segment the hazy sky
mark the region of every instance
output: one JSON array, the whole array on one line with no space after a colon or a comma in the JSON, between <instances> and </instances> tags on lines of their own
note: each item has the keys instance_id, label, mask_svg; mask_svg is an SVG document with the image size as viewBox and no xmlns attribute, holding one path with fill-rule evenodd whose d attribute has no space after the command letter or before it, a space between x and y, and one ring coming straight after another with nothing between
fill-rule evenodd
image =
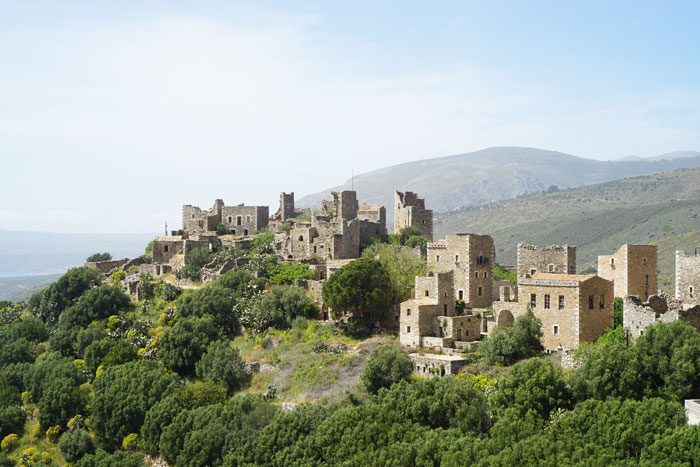
<instances>
[{"instance_id":1,"label":"hazy sky","mask_svg":"<svg viewBox=\"0 0 700 467\"><path fill-rule=\"evenodd\" d=\"M229 203L269 204L274 212L279 191L295 191L298 197L343 182L352 174L425 157L462 153L499 145L533 146L601 159L700 149L700 2L644 1L347 1L60 1L0 1L0 229L70 232L158 232L166 218L172 228L180 226L180 206L185 202L208 207L217 196Z\"/></svg>"}]
</instances>

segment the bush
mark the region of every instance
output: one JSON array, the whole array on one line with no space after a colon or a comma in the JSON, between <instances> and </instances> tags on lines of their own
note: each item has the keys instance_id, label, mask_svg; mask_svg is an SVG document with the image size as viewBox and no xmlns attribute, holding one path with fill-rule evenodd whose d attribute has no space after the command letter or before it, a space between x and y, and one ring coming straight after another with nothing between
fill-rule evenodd
<instances>
[{"instance_id":1,"label":"bush","mask_svg":"<svg viewBox=\"0 0 700 467\"><path fill-rule=\"evenodd\" d=\"M29 307L36 316L46 323L55 323L58 319L62 311L77 301L80 296L88 290L93 287L100 284L103 276L99 271L89 268L82 267L70 269L54 283L42 291L32 296L29 302Z\"/></svg>"},{"instance_id":2,"label":"bush","mask_svg":"<svg viewBox=\"0 0 700 467\"><path fill-rule=\"evenodd\" d=\"M228 341L223 340L211 343L202 357L196 365L196 373L199 378L210 380L225 387L230 392L231 392L243 386L247 380L249 376L246 370L238 349L234 348Z\"/></svg>"},{"instance_id":3,"label":"bush","mask_svg":"<svg viewBox=\"0 0 700 467\"><path fill-rule=\"evenodd\" d=\"M159 340L158 355L166 366L183 375L190 376L194 375L195 365L206 351L210 343L221 337L219 330L214 324L213 318L208 314L200 318L194 317L188 317L177 320L174 326L165 329L163 336Z\"/></svg>"},{"instance_id":4,"label":"bush","mask_svg":"<svg viewBox=\"0 0 700 467\"><path fill-rule=\"evenodd\" d=\"M112 259L112 255L111 254L107 252L102 252L104 253L95 253L89 256L86 260L88 262L93 262L108 261Z\"/></svg>"},{"instance_id":5,"label":"bush","mask_svg":"<svg viewBox=\"0 0 700 467\"><path fill-rule=\"evenodd\" d=\"M528 310L526 314L518 317L511 326L497 326L489 337L481 342L479 349L486 361L490 364L511 364L519 360L539 354L543 349L540 339L542 335L541 322Z\"/></svg>"},{"instance_id":6,"label":"bush","mask_svg":"<svg viewBox=\"0 0 700 467\"><path fill-rule=\"evenodd\" d=\"M76 462L84 456L95 452L95 446L92 438L86 430L82 429L75 429L67 432L62 435L59 442L59 449L68 462Z\"/></svg>"},{"instance_id":7,"label":"bush","mask_svg":"<svg viewBox=\"0 0 700 467\"><path fill-rule=\"evenodd\" d=\"M17 446L19 442L19 436L14 433L10 433L1 440L0 444L0 448L4 451L10 451L14 450Z\"/></svg>"},{"instance_id":8,"label":"bush","mask_svg":"<svg viewBox=\"0 0 700 467\"><path fill-rule=\"evenodd\" d=\"M393 346L380 346L373 350L368 360L362 376L362 382L367 391L373 394L378 392L382 388L387 388L400 381L409 379L413 371L413 363L411 359L403 349Z\"/></svg>"},{"instance_id":9,"label":"bush","mask_svg":"<svg viewBox=\"0 0 700 467\"><path fill-rule=\"evenodd\" d=\"M245 327L253 331L260 332L272 327L279 329L290 329L295 318L299 317L312 319L318 317L320 311L317 305L306 293L303 289L295 286L275 286L268 292L263 294L260 300L256 301L249 312L243 318Z\"/></svg>"},{"instance_id":10,"label":"bush","mask_svg":"<svg viewBox=\"0 0 700 467\"><path fill-rule=\"evenodd\" d=\"M210 262L213 256L211 252L206 248L196 248L185 254L185 265L178 273L178 277L188 278L194 281L200 281L201 279L200 272L203 266L204 266Z\"/></svg>"},{"instance_id":11,"label":"bush","mask_svg":"<svg viewBox=\"0 0 700 467\"><path fill-rule=\"evenodd\" d=\"M24 422L24 414L21 408L17 406L5 406L0 408L0 437L4 438L6 436L12 433L21 433Z\"/></svg>"},{"instance_id":12,"label":"bush","mask_svg":"<svg viewBox=\"0 0 700 467\"><path fill-rule=\"evenodd\" d=\"M181 288L173 284L166 282L161 282L157 289L157 293L163 300L170 301L175 300L182 292Z\"/></svg>"},{"instance_id":13,"label":"bush","mask_svg":"<svg viewBox=\"0 0 700 467\"><path fill-rule=\"evenodd\" d=\"M310 280L315 278L315 273L308 265L292 261L286 261L275 265L270 272L269 282L274 285L280 285L284 284L291 285L295 284L299 280Z\"/></svg>"}]
</instances>

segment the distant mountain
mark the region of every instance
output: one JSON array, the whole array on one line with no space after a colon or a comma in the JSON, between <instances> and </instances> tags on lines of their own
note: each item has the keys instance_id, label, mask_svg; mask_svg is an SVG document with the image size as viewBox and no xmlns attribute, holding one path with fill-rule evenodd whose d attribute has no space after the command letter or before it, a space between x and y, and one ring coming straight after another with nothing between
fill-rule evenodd
<instances>
[{"instance_id":1,"label":"distant mountain","mask_svg":"<svg viewBox=\"0 0 700 467\"><path fill-rule=\"evenodd\" d=\"M82 265L89 255L96 252L110 252L115 258L124 257L133 257L142 254L147 243L154 238L152 234L62 234L42 232L24 232L0 230L0 278L55 274L63 272L73 266Z\"/></svg>"},{"instance_id":2,"label":"distant mountain","mask_svg":"<svg viewBox=\"0 0 700 467\"><path fill-rule=\"evenodd\" d=\"M700 246L700 168L679 170L619 180L551 193L541 193L479 206L467 207L436 215L434 231L437 238L456 232L473 232L493 235L496 245L497 261L503 264L515 264L517 242L525 242L543 246L566 243L576 245L579 270L594 267L597 255L610 254L624 243L653 243L659 245L660 282L664 289L671 291L674 277L674 253L676 249L691 251Z\"/></svg>"},{"instance_id":3,"label":"distant mountain","mask_svg":"<svg viewBox=\"0 0 700 467\"><path fill-rule=\"evenodd\" d=\"M317 207L321 199L328 198L331 191L349 189L353 183L361 202L384 204L389 218L393 218L393 195L395 190L416 192L426 199L426 206L437 211L445 211L465 206L479 205L547 190L552 184L563 189L599 183L628 177L684 168L700 167L700 153L684 152L682 157L673 153L649 159L602 161L583 158L564 153L533 148L511 147L494 147L472 153L421 160L388 167L357 176L341 185L298 199L297 204L301 207Z\"/></svg>"}]
</instances>

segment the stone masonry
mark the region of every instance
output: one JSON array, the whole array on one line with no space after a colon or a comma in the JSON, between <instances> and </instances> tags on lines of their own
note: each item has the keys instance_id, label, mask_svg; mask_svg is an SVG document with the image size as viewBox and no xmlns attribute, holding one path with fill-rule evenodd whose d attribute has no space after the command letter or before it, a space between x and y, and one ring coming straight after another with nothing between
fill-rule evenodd
<instances>
[{"instance_id":1,"label":"stone masonry","mask_svg":"<svg viewBox=\"0 0 700 467\"><path fill-rule=\"evenodd\" d=\"M655 294L658 288L657 281L657 247L653 245L641 245L623 244L614 255L598 256L598 275L613 282L615 297L636 296L645 302L651 294Z\"/></svg>"},{"instance_id":2,"label":"stone masonry","mask_svg":"<svg viewBox=\"0 0 700 467\"><path fill-rule=\"evenodd\" d=\"M687 307L700 305L700 257L697 253L697 248L693 255L687 255L682 251L676 251L675 282L675 298L683 303Z\"/></svg>"},{"instance_id":3,"label":"stone masonry","mask_svg":"<svg viewBox=\"0 0 700 467\"><path fill-rule=\"evenodd\" d=\"M230 234L246 236L258 234L262 229L267 228L269 220L269 206L247 206L242 204L234 206L226 206L222 199L217 199L210 210L203 210L198 207L190 205L183 205L182 212L182 219L183 231L190 235L216 231L218 225L223 225Z\"/></svg>"},{"instance_id":4,"label":"stone masonry","mask_svg":"<svg viewBox=\"0 0 700 467\"><path fill-rule=\"evenodd\" d=\"M425 200L418 197L416 193L408 191L406 193L397 191L395 197L394 234L407 227L414 227L421 232L422 235L432 242L433 239L433 211L425 208Z\"/></svg>"},{"instance_id":5,"label":"stone masonry","mask_svg":"<svg viewBox=\"0 0 700 467\"><path fill-rule=\"evenodd\" d=\"M643 334L646 327L659 322L685 321L700 331L700 304L690 308L685 308L681 302L662 294L657 295L651 295L645 302L634 296L629 296L624 299L623 304L623 325L631 338L636 338Z\"/></svg>"},{"instance_id":6,"label":"stone masonry","mask_svg":"<svg viewBox=\"0 0 700 467\"><path fill-rule=\"evenodd\" d=\"M455 287L454 298L465 301L470 308L485 308L492 305L492 288L493 284L492 273L493 264L495 260L495 249L492 237L488 235L480 235L468 233L458 233L447 237L434 243L429 243L427 247L427 258L428 270L438 272L454 271L455 276L454 281Z\"/></svg>"},{"instance_id":7,"label":"stone masonry","mask_svg":"<svg viewBox=\"0 0 700 467\"><path fill-rule=\"evenodd\" d=\"M547 273L570 274L576 274L576 247L567 245L555 245L542 248L532 245L519 243L517 247L517 263L516 270L518 279L531 276L536 272Z\"/></svg>"},{"instance_id":8,"label":"stone masonry","mask_svg":"<svg viewBox=\"0 0 700 467\"><path fill-rule=\"evenodd\" d=\"M445 272L430 272L425 276L415 277L415 298L402 302L400 307L399 324L399 336L401 344L411 348L431 347L437 349L454 347L456 342L465 342L478 340L480 335L480 321L475 315L455 316L454 285L454 270Z\"/></svg>"}]
</instances>

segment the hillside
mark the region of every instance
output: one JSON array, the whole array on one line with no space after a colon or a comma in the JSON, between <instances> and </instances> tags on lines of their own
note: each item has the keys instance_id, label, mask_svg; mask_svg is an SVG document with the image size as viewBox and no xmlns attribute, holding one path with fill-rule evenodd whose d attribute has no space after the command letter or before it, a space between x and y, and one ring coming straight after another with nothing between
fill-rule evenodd
<instances>
[{"instance_id":1,"label":"hillside","mask_svg":"<svg viewBox=\"0 0 700 467\"><path fill-rule=\"evenodd\" d=\"M622 243L655 243L659 245L659 264L663 288L668 290L673 282L674 249L692 250L700 240L700 223L697 216L700 211L700 169L684 169L674 171L620 180L566 190L554 193L539 194L436 214L435 225L436 237L459 231L493 234L496 245L498 262L514 265L517 242L528 242L540 245L546 245L566 243L576 245L579 271L594 266L597 254L612 254Z\"/></svg>"},{"instance_id":2,"label":"hillside","mask_svg":"<svg viewBox=\"0 0 700 467\"><path fill-rule=\"evenodd\" d=\"M512 147L494 147L471 153L421 160L389 167L355 176L352 182L361 202L382 204L388 207L392 206L394 190L415 191L425 198L428 207L437 211L444 211L465 206L479 205L517 197L529 193L542 192L553 184L563 189L605 182L623 178L685 168L700 167L700 154L688 151L668 154L646 159L634 158L625 160L607 161L594 160L557 152L532 148ZM330 197L330 192L351 188L351 180L343 184L302 198L296 202L301 207L316 207L321 199ZM392 219L393 209L388 209L387 216Z\"/></svg>"}]
</instances>

